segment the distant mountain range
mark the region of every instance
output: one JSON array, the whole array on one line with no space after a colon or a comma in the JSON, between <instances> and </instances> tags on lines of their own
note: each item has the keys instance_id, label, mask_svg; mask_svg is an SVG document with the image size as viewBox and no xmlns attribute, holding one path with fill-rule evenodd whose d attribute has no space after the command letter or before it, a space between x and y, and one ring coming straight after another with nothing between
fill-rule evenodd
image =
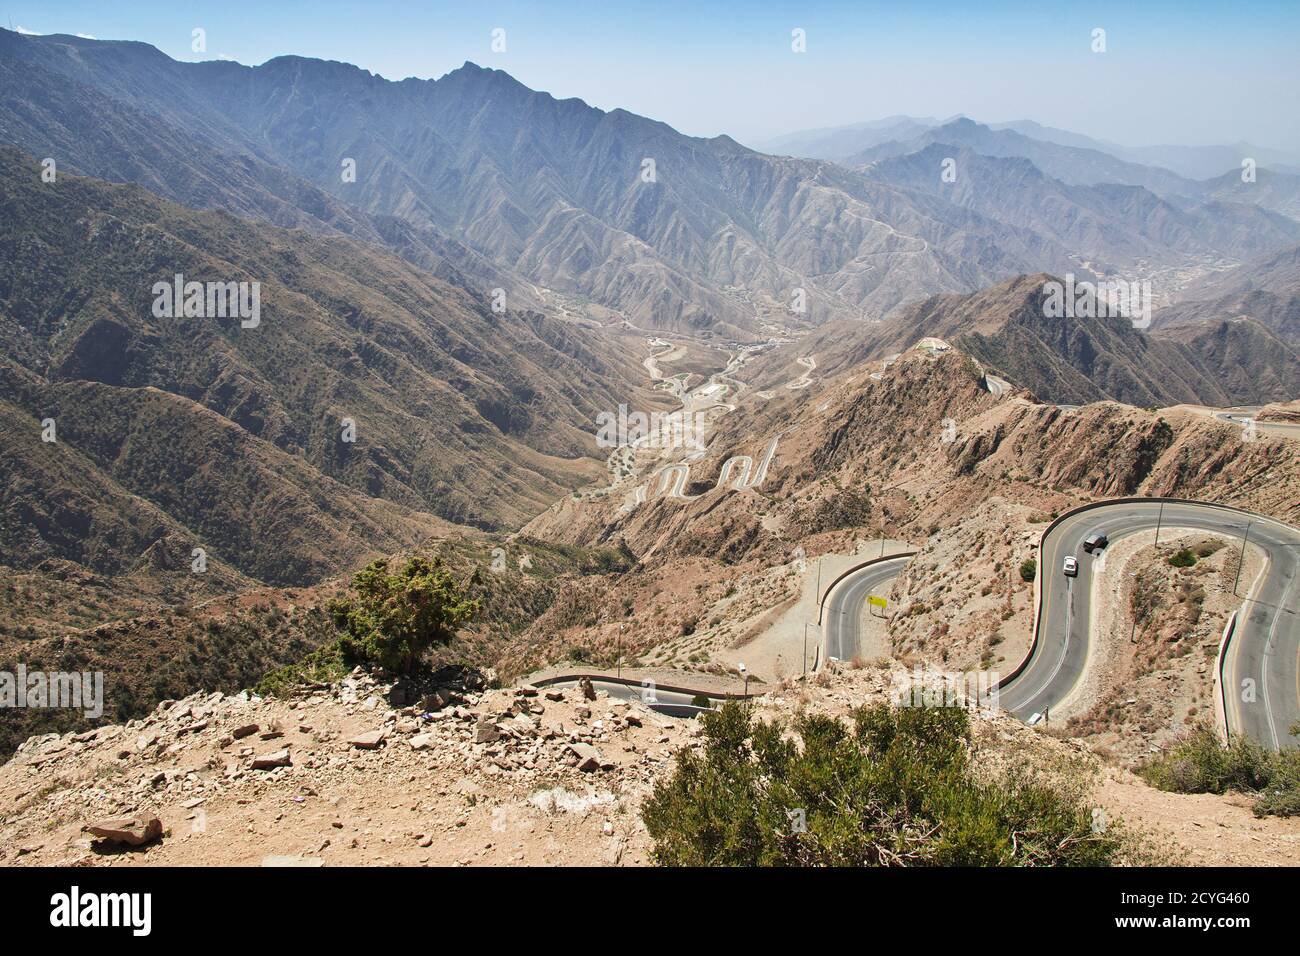
<instances>
[{"instance_id":1,"label":"distant mountain range","mask_svg":"<svg viewBox=\"0 0 1300 956\"><path fill-rule=\"evenodd\" d=\"M880 159L865 169L867 177L941 198L1011 227L1043 237L1043 242L1079 255L1094 269L1130 270L1144 264L1185 262L1188 257L1219 258L1232 249L1234 257L1256 257L1300 242L1300 220L1267 209L1264 201L1238 203L1231 184L1219 187L1221 193L1201 203L1165 197L1143 186L1105 182L1095 185L1073 185L1044 173L1038 163L1024 156L988 154L970 146L933 142L916 151ZM1265 173L1259 188L1286 178L1293 197L1300 197L1300 178ZM953 182L940 176L945 162L952 161Z\"/></svg>"},{"instance_id":2,"label":"distant mountain range","mask_svg":"<svg viewBox=\"0 0 1300 956\"><path fill-rule=\"evenodd\" d=\"M1278 201L1211 192L1171 172L960 120L940 126L900 119L865 131L889 139L840 163L764 156L723 137L696 139L622 110L605 111L531 90L504 73L468 64L438 80L391 82L347 64L284 56L252 68L229 62L177 63L146 44L0 33L0 139L98 178L134 182L174 201L383 246L423 269L481 295L499 287L513 306L558 311L603 323L619 317L642 329L701 331L719 340L744 340L833 319L876 319L929 293L969 291L1030 271L1088 273L1090 261L1127 268L1137 256L1168 264L1195 255L1237 263L1299 241L1293 225L1246 208L1292 203L1291 184L1273 185ZM997 203L937 187L899 160L940 144L986 156L1029 159L1049 181L1039 187L1081 210L1082 222L1059 224L1046 216L1012 217ZM1021 184L1022 167L985 164L993 194L1008 195ZM1068 187L1098 181L1139 187L1151 194L1069 194ZM1134 218L1154 209L1155 223L1135 231ZM1106 237L1096 249L1071 244L1089 235ZM355 162L355 182L343 175Z\"/></svg>"},{"instance_id":3,"label":"distant mountain range","mask_svg":"<svg viewBox=\"0 0 1300 956\"><path fill-rule=\"evenodd\" d=\"M1010 131L1030 139L1066 147L1104 153L1126 162L1159 167L1187 179L1204 180L1240 171L1243 158L1253 158L1259 166L1300 175L1300 154L1245 143L1205 146L1162 145L1142 147L1126 146L1026 120L981 124L991 131ZM843 161L885 143L911 141L931 130L973 120L963 117L940 120L930 117L893 116L880 120L792 133L751 144L757 149L774 154Z\"/></svg>"},{"instance_id":4,"label":"distant mountain range","mask_svg":"<svg viewBox=\"0 0 1300 956\"><path fill-rule=\"evenodd\" d=\"M146 45L0 33L7 93L0 105L0 137L38 156L58 156L83 173L139 183L177 201L384 242L414 262L506 288L511 297L533 305L540 287L618 310L636 326L709 330L723 338L752 337L765 309L787 322L794 289L804 289L810 321L839 316L875 317L925 290L970 289L1039 265L1042 257L1011 230L940 202L918 200L843 168L758 155L725 137L701 141L625 111L606 112L528 89L505 74L468 64L437 81L392 83L345 64L282 56L253 69L228 62L178 63ZM356 182L343 182L340 168L347 158L356 162Z\"/></svg>"}]
</instances>

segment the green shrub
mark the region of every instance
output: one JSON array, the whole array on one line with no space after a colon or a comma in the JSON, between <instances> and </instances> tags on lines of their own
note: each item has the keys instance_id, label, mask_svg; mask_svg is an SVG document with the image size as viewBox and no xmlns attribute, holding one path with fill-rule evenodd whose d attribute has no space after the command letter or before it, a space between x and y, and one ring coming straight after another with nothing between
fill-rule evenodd
<instances>
[{"instance_id":1,"label":"green shrub","mask_svg":"<svg viewBox=\"0 0 1300 956\"><path fill-rule=\"evenodd\" d=\"M1030 582L1034 580L1036 573L1036 560L1031 558L1026 560L1021 563L1019 570L1020 575L1023 581Z\"/></svg>"},{"instance_id":2,"label":"green shrub","mask_svg":"<svg viewBox=\"0 0 1300 956\"><path fill-rule=\"evenodd\" d=\"M1197 556L1188 548L1182 548L1167 560L1172 567L1183 568L1191 567L1197 563Z\"/></svg>"},{"instance_id":3,"label":"green shrub","mask_svg":"<svg viewBox=\"0 0 1300 956\"><path fill-rule=\"evenodd\" d=\"M1256 795L1254 810L1257 816L1272 815L1285 816L1300 815L1300 750L1293 748L1276 753L1242 736L1225 745L1208 725L1201 724L1163 753L1139 769L1139 773L1152 785L1163 790L1182 793L1222 793L1234 791Z\"/></svg>"},{"instance_id":4,"label":"green shrub","mask_svg":"<svg viewBox=\"0 0 1300 956\"><path fill-rule=\"evenodd\" d=\"M705 865L1106 865L1118 858L1129 839L1119 826L1096 828L1079 783L1051 780L1023 767L990 779L974 773L969 762L970 720L965 709L874 706L857 709L852 731L836 718L819 715L796 717L789 735L782 724L754 722L750 705L730 701L701 717L704 731L703 751L682 750L673 776L657 785L642 811L659 864L688 866Z\"/></svg>"},{"instance_id":5,"label":"green shrub","mask_svg":"<svg viewBox=\"0 0 1300 956\"><path fill-rule=\"evenodd\" d=\"M374 561L355 575L352 584L355 596L331 601L329 609L335 623L343 632L340 642L344 654L351 659L374 663L394 672L407 672L413 669L427 649L436 644L448 644L460 626L470 620L479 610L478 602L466 599L441 560L413 557L395 574L389 573L387 560Z\"/></svg>"},{"instance_id":6,"label":"green shrub","mask_svg":"<svg viewBox=\"0 0 1300 956\"><path fill-rule=\"evenodd\" d=\"M348 674L349 666L345 660L340 640L335 640L309 653L300 661L283 666L266 674L254 688L254 692L262 696L282 696L300 685L317 683L324 684L339 681Z\"/></svg>"}]
</instances>

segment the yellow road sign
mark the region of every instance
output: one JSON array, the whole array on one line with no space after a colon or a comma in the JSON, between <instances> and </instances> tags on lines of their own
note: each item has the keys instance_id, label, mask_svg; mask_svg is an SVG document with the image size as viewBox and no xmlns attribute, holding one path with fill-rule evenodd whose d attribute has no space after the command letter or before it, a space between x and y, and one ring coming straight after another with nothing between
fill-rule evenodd
<instances>
[{"instance_id":1,"label":"yellow road sign","mask_svg":"<svg viewBox=\"0 0 1300 956\"><path fill-rule=\"evenodd\" d=\"M887 601L885 598L871 595L868 598L868 604L884 609L887 605Z\"/></svg>"}]
</instances>

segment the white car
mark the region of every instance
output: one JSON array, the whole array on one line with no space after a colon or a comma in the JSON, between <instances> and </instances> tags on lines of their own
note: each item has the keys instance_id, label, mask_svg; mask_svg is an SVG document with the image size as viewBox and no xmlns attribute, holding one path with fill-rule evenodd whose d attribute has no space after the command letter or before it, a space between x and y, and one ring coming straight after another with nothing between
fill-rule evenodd
<instances>
[{"instance_id":1,"label":"white car","mask_svg":"<svg viewBox=\"0 0 1300 956\"><path fill-rule=\"evenodd\" d=\"M1063 567L1063 571L1066 576L1073 577L1078 575L1078 563L1077 558L1073 555L1069 555L1064 558Z\"/></svg>"}]
</instances>

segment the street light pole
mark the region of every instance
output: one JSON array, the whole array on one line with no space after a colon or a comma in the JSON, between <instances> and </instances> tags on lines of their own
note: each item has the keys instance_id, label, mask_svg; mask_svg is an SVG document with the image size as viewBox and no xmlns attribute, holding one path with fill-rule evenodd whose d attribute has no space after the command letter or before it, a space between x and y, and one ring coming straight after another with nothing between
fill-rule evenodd
<instances>
[{"instance_id":1,"label":"street light pole","mask_svg":"<svg viewBox=\"0 0 1300 956\"><path fill-rule=\"evenodd\" d=\"M1158 546L1159 538L1159 533L1162 525L1163 507L1164 502L1161 500L1159 507L1157 527L1156 529L1154 546Z\"/></svg>"}]
</instances>

